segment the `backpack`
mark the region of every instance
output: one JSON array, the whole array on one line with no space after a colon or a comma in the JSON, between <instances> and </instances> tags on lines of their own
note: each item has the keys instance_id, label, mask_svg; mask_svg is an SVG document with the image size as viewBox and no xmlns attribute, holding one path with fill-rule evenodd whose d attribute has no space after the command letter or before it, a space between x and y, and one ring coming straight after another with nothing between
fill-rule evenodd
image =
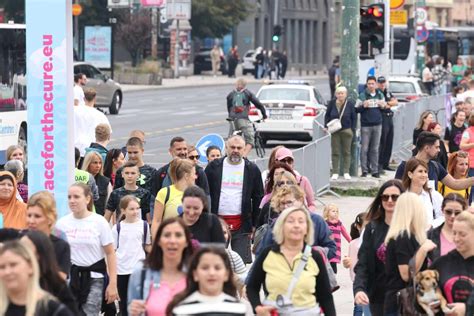
<instances>
[{"instance_id":1,"label":"backpack","mask_svg":"<svg viewBox=\"0 0 474 316\"><path fill-rule=\"evenodd\" d=\"M143 239L143 247L145 247L146 243L146 237L148 233L148 224L145 220L141 220L143 221L143 232L144 230ZM121 225L120 227L120 222L118 222L116 227L117 231L117 245L116 249L120 248L119 247L120 235Z\"/></svg>"},{"instance_id":2,"label":"backpack","mask_svg":"<svg viewBox=\"0 0 474 316\"><path fill-rule=\"evenodd\" d=\"M232 109L234 113L240 113L244 112L245 108L245 101L247 97L245 91L246 90L237 91L237 90L233 92L232 99Z\"/></svg>"},{"instance_id":3,"label":"backpack","mask_svg":"<svg viewBox=\"0 0 474 316\"><path fill-rule=\"evenodd\" d=\"M269 206L267 223L264 224L257 228L254 235L252 251L255 254L257 250L268 231L272 229L271 224L271 206L270 208Z\"/></svg>"}]
</instances>

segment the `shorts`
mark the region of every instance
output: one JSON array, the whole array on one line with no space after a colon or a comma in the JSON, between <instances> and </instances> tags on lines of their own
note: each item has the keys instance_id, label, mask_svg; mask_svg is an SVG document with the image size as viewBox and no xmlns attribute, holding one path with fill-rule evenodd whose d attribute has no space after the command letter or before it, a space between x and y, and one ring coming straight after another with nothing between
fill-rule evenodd
<instances>
[{"instance_id":1,"label":"shorts","mask_svg":"<svg viewBox=\"0 0 474 316\"><path fill-rule=\"evenodd\" d=\"M241 130L246 144L249 144L254 147L254 135L252 126L249 120L240 118L234 121L234 125L236 130Z\"/></svg>"}]
</instances>

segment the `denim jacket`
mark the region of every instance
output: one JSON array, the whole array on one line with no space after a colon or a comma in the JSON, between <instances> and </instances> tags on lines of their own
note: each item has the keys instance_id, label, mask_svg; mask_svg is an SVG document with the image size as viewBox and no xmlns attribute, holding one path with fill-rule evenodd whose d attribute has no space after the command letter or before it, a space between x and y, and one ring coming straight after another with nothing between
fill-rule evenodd
<instances>
[{"instance_id":1,"label":"denim jacket","mask_svg":"<svg viewBox=\"0 0 474 316\"><path fill-rule=\"evenodd\" d=\"M155 289L159 287L161 277L160 272L152 269L143 267L143 263L140 263L131 275L128 286L128 293L127 302L128 306L133 300L147 300L152 284ZM143 284L142 283L142 270L146 274L144 275Z\"/></svg>"}]
</instances>

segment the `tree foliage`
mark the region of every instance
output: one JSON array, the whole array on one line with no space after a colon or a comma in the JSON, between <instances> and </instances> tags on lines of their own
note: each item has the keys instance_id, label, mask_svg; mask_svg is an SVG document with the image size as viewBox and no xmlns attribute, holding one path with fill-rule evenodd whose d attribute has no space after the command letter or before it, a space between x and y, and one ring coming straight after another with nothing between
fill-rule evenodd
<instances>
[{"instance_id":1,"label":"tree foliage","mask_svg":"<svg viewBox=\"0 0 474 316\"><path fill-rule=\"evenodd\" d=\"M151 21L150 10L142 9L131 13L127 10L123 10L120 14L118 23L117 24L117 30L116 35L130 54L132 58L132 66L136 66L139 58L144 48L148 47L151 37L151 30L152 26Z\"/></svg>"},{"instance_id":2,"label":"tree foliage","mask_svg":"<svg viewBox=\"0 0 474 316\"><path fill-rule=\"evenodd\" d=\"M253 7L249 4L247 0L194 0L192 3L192 15L191 19L192 31L193 36L200 38L211 37L222 37L230 32L232 28L247 18L248 13Z\"/></svg>"}]
</instances>

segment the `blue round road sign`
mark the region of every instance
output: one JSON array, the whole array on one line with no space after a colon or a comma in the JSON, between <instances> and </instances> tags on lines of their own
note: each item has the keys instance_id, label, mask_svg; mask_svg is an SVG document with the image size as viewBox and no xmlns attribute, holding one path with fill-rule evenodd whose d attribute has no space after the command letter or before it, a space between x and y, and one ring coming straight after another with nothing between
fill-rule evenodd
<instances>
[{"instance_id":1,"label":"blue round road sign","mask_svg":"<svg viewBox=\"0 0 474 316\"><path fill-rule=\"evenodd\" d=\"M225 144L224 140L221 135L217 134L209 134L204 136L197 142L196 146L195 146L200 156L200 157L199 161L204 164L208 163L207 162L206 153L207 148L213 145L219 147L223 152L224 150Z\"/></svg>"}]
</instances>

